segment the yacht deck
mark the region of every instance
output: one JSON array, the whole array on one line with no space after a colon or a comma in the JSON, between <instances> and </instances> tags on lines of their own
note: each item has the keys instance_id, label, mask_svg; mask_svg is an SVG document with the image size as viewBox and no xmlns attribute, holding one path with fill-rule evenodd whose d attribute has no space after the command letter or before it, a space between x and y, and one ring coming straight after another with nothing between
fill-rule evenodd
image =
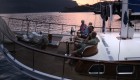
<instances>
[{"instance_id":1,"label":"yacht deck","mask_svg":"<svg viewBox=\"0 0 140 80\"><path fill-rule=\"evenodd\" d=\"M75 80L77 79L82 80L88 79L89 80L97 79L97 77L88 74L88 76L86 75L82 75L78 74L75 70L75 66L70 66L69 64L65 64L64 70L64 76L63 73L63 68L65 59L57 56L47 55L49 54L42 54L44 53L34 51L16 44L9 43L5 43L4 46L10 51L12 56L20 62L27 66L45 73L47 73L58 76L63 76L69 79L71 79L71 78ZM130 57L135 59L136 56L138 60L140 56L139 52L140 52L138 45L139 43L140 45L139 39L140 41L140 33L135 33L134 37L133 39L121 40L117 37L119 37L119 34L116 32L112 33L104 33L106 34L100 33L99 32L97 37L101 40L100 41L98 45L98 51L99 51L96 55L89 57L85 57L83 58L95 60L112 61L118 61L119 45L120 42L120 51L119 60L126 60L126 58ZM65 40L67 41L69 38L69 36L63 36L63 38L61 37L53 37L53 40L56 41L60 41L60 43L58 47L56 47L48 46L46 49L42 50L48 53L52 53L56 54L65 55L66 51L66 45ZM73 44L70 44L70 52L73 51ZM105 78L99 78L102 80L107 79ZM13 49L15 48L15 50L13 53ZM116 70L114 67L113 70ZM113 80L114 78L113 79L111 78L110 80ZM113 65L115 64L111 64L109 65ZM32 47L34 46L32 45L31 45ZM116 74L116 73L112 73L114 74ZM31 44L26 44L29 45ZM110 70L105 70L108 71ZM108 75L110 76L112 75ZM62 40L64 41L61 41Z\"/></svg>"},{"instance_id":2,"label":"yacht deck","mask_svg":"<svg viewBox=\"0 0 140 80\"><path fill-rule=\"evenodd\" d=\"M125 39L127 40L120 39L120 37L118 36L120 36L118 32L106 32L108 33L103 34L105 33L98 33L98 34L97 38L98 37L100 41L98 45L98 54L95 55L90 57L84 57L87 59L101 60L110 61L127 60L140 60L140 51L139 47L140 43L140 34L139 32L135 32L133 39ZM69 37L67 36L62 36L66 38L63 38L63 42L64 42L68 41ZM64 44L63 46L65 46Z\"/></svg>"}]
</instances>

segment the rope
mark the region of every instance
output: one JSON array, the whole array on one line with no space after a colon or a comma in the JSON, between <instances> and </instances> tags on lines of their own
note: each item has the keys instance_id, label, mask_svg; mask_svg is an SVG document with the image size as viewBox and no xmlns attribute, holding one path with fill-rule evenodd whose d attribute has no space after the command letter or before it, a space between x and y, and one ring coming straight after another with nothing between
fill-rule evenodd
<instances>
[{"instance_id":1,"label":"rope","mask_svg":"<svg viewBox=\"0 0 140 80\"><path fill-rule=\"evenodd\" d=\"M120 54L121 44L121 33L120 35L119 46L118 58L118 62L120 59L119 58Z\"/></svg>"},{"instance_id":2,"label":"rope","mask_svg":"<svg viewBox=\"0 0 140 80\"><path fill-rule=\"evenodd\" d=\"M140 6L140 4L136 4L130 3L123 3L121 4L126 4L131 5ZM121 3L120 1L119 3Z\"/></svg>"},{"instance_id":3,"label":"rope","mask_svg":"<svg viewBox=\"0 0 140 80\"><path fill-rule=\"evenodd\" d=\"M95 14L94 25L95 28L96 16L98 14Z\"/></svg>"}]
</instances>

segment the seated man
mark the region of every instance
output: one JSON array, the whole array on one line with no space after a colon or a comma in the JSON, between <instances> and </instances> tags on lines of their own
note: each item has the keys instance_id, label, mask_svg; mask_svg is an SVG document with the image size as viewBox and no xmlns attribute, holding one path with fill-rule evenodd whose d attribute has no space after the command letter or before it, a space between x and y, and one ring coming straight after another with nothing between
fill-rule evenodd
<instances>
[{"instance_id":1,"label":"seated man","mask_svg":"<svg viewBox=\"0 0 140 80\"><path fill-rule=\"evenodd\" d=\"M97 33L95 32L91 32L91 34L84 40L80 43L79 42L76 46L75 44L76 48L76 50L71 53L71 56L81 56L83 51L84 50L86 46L93 45L97 45L99 41L100 40L96 37Z\"/></svg>"}]
</instances>

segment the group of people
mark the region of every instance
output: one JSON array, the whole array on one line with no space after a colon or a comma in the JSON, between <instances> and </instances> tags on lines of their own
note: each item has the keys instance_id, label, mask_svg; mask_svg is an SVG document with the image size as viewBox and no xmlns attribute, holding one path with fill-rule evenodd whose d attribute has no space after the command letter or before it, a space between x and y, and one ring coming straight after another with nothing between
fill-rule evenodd
<instances>
[{"instance_id":1,"label":"group of people","mask_svg":"<svg viewBox=\"0 0 140 80\"><path fill-rule=\"evenodd\" d=\"M87 46L95 45L95 47L98 43L99 42L101 41L97 38L99 37L96 37L97 33L94 31L94 27L93 27L91 22L90 21L88 28L84 22L84 20L81 20L81 25L78 33L77 34L77 35L74 40L75 40L74 49L75 50L70 53L70 56L78 57L82 56L82 53ZM66 61L69 63L71 60Z\"/></svg>"},{"instance_id":2,"label":"group of people","mask_svg":"<svg viewBox=\"0 0 140 80\"><path fill-rule=\"evenodd\" d=\"M81 25L78 33L77 33L79 37L83 38L87 38L89 34L93 31L94 31L94 27L93 27L91 22L90 21L88 26L86 25L84 20L81 20Z\"/></svg>"}]
</instances>

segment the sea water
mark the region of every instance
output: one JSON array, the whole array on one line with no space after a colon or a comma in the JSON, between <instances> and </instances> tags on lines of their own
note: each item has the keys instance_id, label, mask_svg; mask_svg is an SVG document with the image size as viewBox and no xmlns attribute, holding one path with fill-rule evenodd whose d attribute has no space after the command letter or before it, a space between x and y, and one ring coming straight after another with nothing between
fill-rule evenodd
<instances>
[{"instance_id":1,"label":"sea water","mask_svg":"<svg viewBox=\"0 0 140 80\"><path fill-rule=\"evenodd\" d=\"M54 23L60 24L75 25L80 26L81 22L81 20L84 20L88 27L89 22L92 22L93 26L98 27L102 27L102 19L100 15L101 14L95 14L92 12L78 12L68 13L52 12L45 12L43 13L22 13L6 14L0 14L0 16L3 16L9 18L25 19L28 18L30 20L38 21L39 22ZM12 29L17 30L21 30L21 26L25 26L26 28L27 24L28 23L24 22L23 23L16 21L18 20L14 21L8 22L8 20L5 21L8 23L12 23L8 26ZM111 21L112 25L111 27L114 28L120 28L121 26L121 21L119 19L121 18L117 15L113 15L112 22ZM41 26L38 31L42 31L44 32L48 31L48 25L44 24L39 24L38 22L37 27L38 26ZM53 31L59 33L62 27L61 25L51 25L51 29L56 29ZM107 22L106 20L106 28L109 28L110 26L110 19L109 17ZM71 26L66 26L68 27L63 26L65 27L64 30L65 32L70 30ZM32 24L29 25L31 26L36 26L33 22ZM31 28L29 29L33 29L35 28ZM79 27L76 28L79 29ZM96 28L95 30L97 30Z\"/></svg>"}]
</instances>

